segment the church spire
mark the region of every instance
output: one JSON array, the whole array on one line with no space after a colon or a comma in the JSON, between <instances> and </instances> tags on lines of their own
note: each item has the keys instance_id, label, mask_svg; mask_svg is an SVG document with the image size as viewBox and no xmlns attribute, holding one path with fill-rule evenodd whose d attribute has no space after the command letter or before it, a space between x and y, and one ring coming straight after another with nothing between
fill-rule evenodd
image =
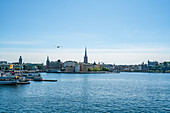
<instances>
[{"instance_id":1,"label":"church spire","mask_svg":"<svg viewBox=\"0 0 170 113\"><path fill-rule=\"evenodd\" d=\"M50 59L49 61L49 56L47 56L47 60L46 63L47 67L49 67Z\"/></svg>"},{"instance_id":2,"label":"church spire","mask_svg":"<svg viewBox=\"0 0 170 113\"><path fill-rule=\"evenodd\" d=\"M85 57L87 57L87 50L85 46Z\"/></svg>"},{"instance_id":3,"label":"church spire","mask_svg":"<svg viewBox=\"0 0 170 113\"><path fill-rule=\"evenodd\" d=\"M84 59L84 63L88 63L87 50L86 46L85 49L85 54Z\"/></svg>"}]
</instances>

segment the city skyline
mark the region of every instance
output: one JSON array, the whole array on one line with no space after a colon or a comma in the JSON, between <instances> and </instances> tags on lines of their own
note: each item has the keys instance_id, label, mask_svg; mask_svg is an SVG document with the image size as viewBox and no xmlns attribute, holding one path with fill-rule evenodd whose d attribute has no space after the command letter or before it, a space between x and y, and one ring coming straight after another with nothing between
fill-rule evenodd
<instances>
[{"instance_id":1,"label":"city skyline","mask_svg":"<svg viewBox=\"0 0 170 113\"><path fill-rule=\"evenodd\" d=\"M16 60L13 61L1 60L2 61L10 63L17 63L17 61L20 65L21 63L19 62L28 63L43 63L45 66L47 64L47 60L50 61L57 61L62 59L50 59L50 56L49 55L45 56L47 57L46 61L42 62L23 62L22 56L19 56L19 60L18 61ZM101 61L97 62L96 61L90 62L88 62L87 47L85 47L84 53L85 51L84 56L84 60L83 61L79 61L78 62L83 63L87 64L85 63L89 63L93 64L94 62L97 63L101 64L105 63L106 64L110 64L115 65L115 64L116 63L107 63ZM140 63L136 64L131 64L133 63L129 64L116 64L116 65L139 65L145 63L143 64L147 64L149 61L156 62L158 61L154 60L149 60L148 58L148 61L144 61ZM64 61L61 62L73 61L77 62L77 61L78 60L72 60L74 59L69 60L67 59ZM158 63L161 63L166 62L164 61L160 62Z\"/></svg>"},{"instance_id":2,"label":"city skyline","mask_svg":"<svg viewBox=\"0 0 170 113\"><path fill-rule=\"evenodd\" d=\"M51 61L61 59L61 61L73 60L76 61L83 62L84 54L84 47L87 46L88 52L88 58L89 62L98 62L122 64L137 64L148 61L148 60L161 62L170 60L170 47L169 43L170 39L170 29L169 24L170 16L168 15L170 10L169 5L170 1L166 0L161 1L157 0L151 0L149 1L145 0L137 1L133 0L129 1L122 0L118 1L113 0L101 1L103 0L85 1L79 1L75 0L71 1L54 1L56 0L48 1L43 0L32 1L34 0L27 1L15 0L17 1L8 0L4 1L0 1L0 16L1 14L0 23L0 60L6 60L10 62L18 60L19 56L22 56L24 62L45 62L47 55L50 56ZM61 45L61 48L54 47L54 45Z\"/></svg>"}]
</instances>

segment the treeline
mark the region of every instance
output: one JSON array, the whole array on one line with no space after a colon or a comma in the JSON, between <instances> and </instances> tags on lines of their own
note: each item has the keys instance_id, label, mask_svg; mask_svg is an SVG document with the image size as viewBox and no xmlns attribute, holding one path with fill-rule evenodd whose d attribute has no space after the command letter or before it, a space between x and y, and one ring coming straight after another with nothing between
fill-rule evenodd
<instances>
[{"instance_id":1,"label":"treeline","mask_svg":"<svg viewBox=\"0 0 170 113\"><path fill-rule=\"evenodd\" d=\"M155 66L149 69L148 72L155 73L170 73L170 62L164 62L163 64Z\"/></svg>"},{"instance_id":2,"label":"treeline","mask_svg":"<svg viewBox=\"0 0 170 113\"><path fill-rule=\"evenodd\" d=\"M100 68L102 69L98 68L88 68L88 71L110 71L110 69L105 67Z\"/></svg>"}]
</instances>

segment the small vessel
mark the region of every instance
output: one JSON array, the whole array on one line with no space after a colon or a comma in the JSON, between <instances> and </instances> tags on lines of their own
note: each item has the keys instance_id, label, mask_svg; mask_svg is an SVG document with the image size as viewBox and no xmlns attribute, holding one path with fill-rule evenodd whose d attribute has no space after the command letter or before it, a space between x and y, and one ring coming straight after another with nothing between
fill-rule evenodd
<instances>
[{"instance_id":1,"label":"small vessel","mask_svg":"<svg viewBox=\"0 0 170 113\"><path fill-rule=\"evenodd\" d=\"M36 73L32 74L31 73L27 75L26 74L26 79L30 79L35 81L39 81L43 79L42 78L40 74Z\"/></svg>"},{"instance_id":2,"label":"small vessel","mask_svg":"<svg viewBox=\"0 0 170 113\"><path fill-rule=\"evenodd\" d=\"M0 76L0 85L16 85L18 81L16 76Z\"/></svg>"},{"instance_id":3,"label":"small vessel","mask_svg":"<svg viewBox=\"0 0 170 113\"><path fill-rule=\"evenodd\" d=\"M44 79L40 76L35 76L33 80L36 81L42 81Z\"/></svg>"}]
</instances>

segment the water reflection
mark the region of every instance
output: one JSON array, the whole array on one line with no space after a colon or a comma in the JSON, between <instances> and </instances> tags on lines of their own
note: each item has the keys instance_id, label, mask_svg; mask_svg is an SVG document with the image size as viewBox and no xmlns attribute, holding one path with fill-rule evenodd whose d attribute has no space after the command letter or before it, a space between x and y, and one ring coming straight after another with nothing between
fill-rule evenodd
<instances>
[{"instance_id":1,"label":"water reflection","mask_svg":"<svg viewBox=\"0 0 170 113\"><path fill-rule=\"evenodd\" d=\"M90 87L90 85L88 83L88 75L83 75L82 78L83 76L82 87L82 108L83 112L85 111L83 109L89 107L87 106L88 104L89 94L88 90Z\"/></svg>"}]
</instances>

